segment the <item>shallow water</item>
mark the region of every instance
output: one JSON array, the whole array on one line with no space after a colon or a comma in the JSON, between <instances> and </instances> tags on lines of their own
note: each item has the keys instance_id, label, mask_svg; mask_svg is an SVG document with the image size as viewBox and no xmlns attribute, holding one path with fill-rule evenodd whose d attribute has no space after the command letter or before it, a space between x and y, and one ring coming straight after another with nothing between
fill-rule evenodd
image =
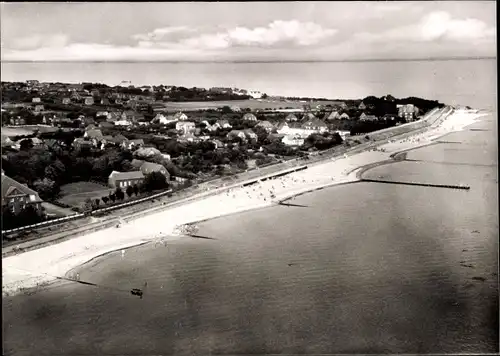
<instances>
[{"instance_id":1,"label":"shallow water","mask_svg":"<svg viewBox=\"0 0 500 356\"><path fill-rule=\"evenodd\" d=\"M183 239L158 246L146 245L98 259L80 270L80 279L99 284L100 288L70 284L60 284L31 296L4 298L4 347L16 354L113 354L302 353L427 353L498 352L498 200L496 131L466 131L447 136L461 144L437 144L410 152L408 157L423 162L402 162L381 166L366 172L366 176L386 175L387 179L448 183L462 182L471 186L470 191L372 183L357 183L325 189L299 196L292 202L306 207L276 206L207 221L201 224L199 233L215 240ZM143 300L133 296L126 291L143 287L147 281ZM493 121L484 121L482 127L493 127Z\"/></svg>"}]
</instances>

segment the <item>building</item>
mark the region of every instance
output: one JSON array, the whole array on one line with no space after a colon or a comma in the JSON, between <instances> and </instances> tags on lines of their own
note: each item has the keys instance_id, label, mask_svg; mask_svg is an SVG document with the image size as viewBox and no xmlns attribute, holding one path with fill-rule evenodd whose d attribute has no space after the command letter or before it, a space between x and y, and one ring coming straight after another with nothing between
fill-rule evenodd
<instances>
[{"instance_id":1,"label":"building","mask_svg":"<svg viewBox=\"0 0 500 356\"><path fill-rule=\"evenodd\" d=\"M229 132L226 137L230 140L233 140L238 137L239 138L243 141L246 141L246 137L245 133L241 130L233 130Z\"/></svg>"},{"instance_id":2,"label":"building","mask_svg":"<svg viewBox=\"0 0 500 356\"><path fill-rule=\"evenodd\" d=\"M262 92L258 91L254 91L250 90L252 91L248 91L248 95L255 99L259 99L262 98L263 94Z\"/></svg>"},{"instance_id":3,"label":"building","mask_svg":"<svg viewBox=\"0 0 500 356\"><path fill-rule=\"evenodd\" d=\"M114 125L117 126L131 126L132 124L132 122L126 119L120 119L122 120L118 120L114 122Z\"/></svg>"},{"instance_id":4,"label":"building","mask_svg":"<svg viewBox=\"0 0 500 356\"><path fill-rule=\"evenodd\" d=\"M85 138L94 139L99 139L103 137L102 131L98 129L89 129L91 130L87 130L84 135Z\"/></svg>"},{"instance_id":5,"label":"building","mask_svg":"<svg viewBox=\"0 0 500 356\"><path fill-rule=\"evenodd\" d=\"M84 102L84 104L89 106L94 104L94 98L90 96L89 97L85 97Z\"/></svg>"},{"instance_id":6,"label":"building","mask_svg":"<svg viewBox=\"0 0 500 356\"><path fill-rule=\"evenodd\" d=\"M41 98L39 97L36 97L32 98L32 103L41 103Z\"/></svg>"},{"instance_id":7,"label":"building","mask_svg":"<svg viewBox=\"0 0 500 356\"><path fill-rule=\"evenodd\" d=\"M415 120L418 115L419 111L417 107L412 104L408 104L404 105L397 105L398 112L398 116L405 119L406 121L410 122Z\"/></svg>"},{"instance_id":8,"label":"building","mask_svg":"<svg viewBox=\"0 0 500 356\"><path fill-rule=\"evenodd\" d=\"M44 105L36 105L34 109L34 112L39 113L42 111L44 111Z\"/></svg>"},{"instance_id":9,"label":"building","mask_svg":"<svg viewBox=\"0 0 500 356\"><path fill-rule=\"evenodd\" d=\"M364 113L363 112L360 116L360 121L377 121L377 117L374 115L368 115Z\"/></svg>"},{"instance_id":10,"label":"building","mask_svg":"<svg viewBox=\"0 0 500 356\"><path fill-rule=\"evenodd\" d=\"M297 135L286 135L281 139L282 143L288 146L300 146L304 144L304 138L301 137Z\"/></svg>"},{"instance_id":11,"label":"building","mask_svg":"<svg viewBox=\"0 0 500 356\"><path fill-rule=\"evenodd\" d=\"M316 118L315 118L305 122L302 126L304 129L312 131L319 133L322 133L328 131L328 127L323 121Z\"/></svg>"},{"instance_id":12,"label":"building","mask_svg":"<svg viewBox=\"0 0 500 356\"><path fill-rule=\"evenodd\" d=\"M170 122L182 121L186 121L188 120L188 116L185 114L181 112L179 112L170 117Z\"/></svg>"},{"instance_id":13,"label":"building","mask_svg":"<svg viewBox=\"0 0 500 356\"><path fill-rule=\"evenodd\" d=\"M42 213L42 209L41 205L42 201L37 192L7 176L6 176L2 170L1 188L2 196L2 208L7 207L15 214L19 214L24 209L29 206L33 206L40 215Z\"/></svg>"},{"instance_id":14,"label":"building","mask_svg":"<svg viewBox=\"0 0 500 356\"><path fill-rule=\"evenodd\" d=\"M194 132L196 128L194 122L184 121L180 121L176 123L176 130L182 132L182 134L186 135L186 134Z\"/></svg>"},{"instance_id":15,"label":"building","mask_svg":"<svg viewBox=\"0 0 500 356\"><path fill-rule=\"evenodd\" d=\"M120 188L124 191L128 186L139 185L143 183L145 178L143 173L139 170L140 171L124 172L113 171L110 175L108 179L108 185L112 188Z\"/></svg>"},{"instance_id":16,"label":"building","mask_svg":"<svg viewBox=\"0 0 500 356\"><path fill-rule=\"evenodd\" d=\"M131 140L128 140L122 143L122 147L123 147L130 150L142 148L144 145L144 140L142 139L135 139Z\"/></svg>"},{"instance_id":17,"label":"building","mask_svg":"<svg viewBox=\"0 0 500 356\"><path fill-rule=\"evenodd\" d=\"M241 112L241 108L239 106L233 105L235 106L231 106L231 110L236 113L237 111L238 113Z\"/></svg>"},{"instance_id":18,"label":"building","mask_svg":"<svg viewBox=\"0 0 500 356\"><path fill-rule=\"evenodd\" d=\"M341 120L349 120L350 118L348 114L346 113L342 113L339 118Z\"/></svg>"},{"instance_id":19,"label":"building","mask_svg":"<svg viewBox=\"0 0 500 356\"><path fill-rule=\"evenodd\" d=\"M72 145L76 149L92 148L94 146L96 146L95 139L90 140L83 138L75 138Z\"/></svg>"},{"instance_id":20,"label":"building","mask_svg":"<svg viewBox=\"0 0 500 356\"><path fill-rule=\"evenodd\" d=\"M256 127L260 127L264 129L265 130L269 133L273 131L275 129L274 125L270 122L266 120L267 121L262 121L257 124Z\"/></svg>"},{"instance_id":21,"label":"building","mask_svg":"<svg viewBox=\"0 0 500 356\"><path fill-rule=\"evenodd\" d=\"M359 110L365 110L367 108L366 105L362 102L361 102L358 107Z\"/></svg>"},{"instance_id":22,"label":"building","mask_svg":"<svg viewBox=\"0 0 500 356\"><path fill-rule=\"evenodd\" d=\"M343 140L344 140L348 137L350 136L350 131L342 130L337 130L336 133L339 134L342 139Z\"/></svg>"},{"instance_id":23,"label":"building","mask_svg":"<svg viewBox=\"0 0 500 356\"><path fill-rule=\"evenodd\" d=\"M257 121L257 117L254 114L250 113L245 113L247 114L244 114L242 118L243 120L252 121Z\"/></svg>"},{"instance_id":24,"label":"building","mask_svg":"<svg viewBox=\"0 0 500 356\"><path fill-rule=\"evenodd\" d=\"M62 104L65 105L71 104L71 98L63 98L62 100Z\"/></svg>"},{"instance_id":25,"label":"building","mask_svg":"<svg viewBox=\"0 0 500 356\"><path fill-rule=\"evenodd\" d=\"M165 176L167 180L170 180L170 175L167 169L162 165L154 163L148 162L144 162L140 167L140 171L145 175L149 174L153 172L157 172L161 173Z\"/></svg>"},{"instance_id":26,"label":"building","mask_svg":"<svg viewBox=\"0 0 500 356\"><path fill-rule=\"evenodd\" d=\"M222 120L217 120L214 126L217 125L221 128L232 128L232 126L229 122L229 121L225 119L220 119ZM208 125L207 126L208 128Z\"/></svg>"},{"instance_id":27,"label":"building","mask_svg":"<svg viewBox=\"0 0 500 356\"><path fill-rule=\"evenodd\" d=\"M336 120L340 119L341 114L337 111L333 111L325 115L323 120L328 121Z\"/></svg>"},{"instance_id":28,"label":"building","mask_svg":"<svg viewBox=\"0 0 500 356\"><path fill-rule=\"evenodd\" d=\"M293 114L290 114L286 116L285 121L290 122L297 122L298 120L297 116Z\"/></svg>"},{"instance_id":29,"label":"building","mask_svg":"<svg viewBox=\"0 0 500 356\"><path fill-rule=\"evenodd\" d=\"M102 98L100 102L101 105L110 105L110 102L108 98Z\"/></svg>"}]
</instances>

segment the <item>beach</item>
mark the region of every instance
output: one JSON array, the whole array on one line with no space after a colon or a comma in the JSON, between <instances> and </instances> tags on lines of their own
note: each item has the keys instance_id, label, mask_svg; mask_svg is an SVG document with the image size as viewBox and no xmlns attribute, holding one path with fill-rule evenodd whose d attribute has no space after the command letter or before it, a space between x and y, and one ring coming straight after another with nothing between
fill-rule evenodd
<instances>
[{"instance_id":1,"label":"beach","mask_svg":"<svg viewBox=\"0 0 500 356\"><path fill-rule=\"evenodd\" d=\"M440 137L448 133L462 130L487 113L474 110L456 110L436 127L431 127L425 132L407 136L399 141L391 140L371 150L333 159L313 165L307 169L278 178L268 180L244 187L236 188L180 206L125 222L117 227L109 228L57 244L9 257L3 259L2 277L3 281L3 294L11 295L28 288L41 287L56 280L73 269L99 256L115 251L125 250L133 246L148 243L163 243L182 238L182 234L175 233L180 225L189 224L249 210L268 207L306 192L330 186L355 182L359 180L358 172L365 166L390 160L392 155L399 152L431 144Z\"/></svg>"}]
</instances>

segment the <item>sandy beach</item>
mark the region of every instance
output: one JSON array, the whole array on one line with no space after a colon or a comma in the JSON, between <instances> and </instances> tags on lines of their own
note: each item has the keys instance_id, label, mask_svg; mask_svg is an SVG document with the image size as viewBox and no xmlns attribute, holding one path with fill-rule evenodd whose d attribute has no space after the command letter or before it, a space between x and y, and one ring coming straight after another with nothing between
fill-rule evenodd
<instances>
[{"instance_id":1,"label":"sandy beach","mask_svg":"<svg viewBox=\"0 0 500 356\"><path fill-rule=\"evenodd\" d=\"M268 180L244 187L236 188L180 206L122 223L119 227L109 228L57 244L12 256L3 259L3 293L11 295L26 288L39 287L56 280L56 276L64 276L68 271L97 257L112 251L121 250L123 255L127 253L126 249L143 243L166 243L170 240L183 237L178 231L178 226L253 209L265 207L306 192L333 185L358 181L357 172L367 165L389 160L392 154L430 144L438 138L448 133L461 130L487 114L472 110L456 110L443 121L423 133L410 135L400 140L390 140L374 149L325 161L311 166L306 170L295 172L279 178Z\"/></svg>"}]
</instances>

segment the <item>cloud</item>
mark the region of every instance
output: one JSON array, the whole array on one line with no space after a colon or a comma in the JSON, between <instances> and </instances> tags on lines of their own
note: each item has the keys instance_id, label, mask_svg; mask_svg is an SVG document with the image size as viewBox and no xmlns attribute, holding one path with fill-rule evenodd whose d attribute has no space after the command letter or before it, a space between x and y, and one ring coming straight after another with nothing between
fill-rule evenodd
<instances>
[{"instance_id":1,"label":"cloud","mask_svg":"<svg viewBox=\"0 0 500 356\"><path fill-rule=\"evenodd\" d=\"M53 48L64 47L68 43L69 39L67 35L61 34L56 34L46 35L36 34L29 36L16 38L9 43L9 48L17 49L22 50L27 50L39 48L44 47Z\"/></svg>"},{"instance_id":2,"label":"cloud","mask_svg":"<svg viewBox=\"0 0 500 356\"><path fill-rule=\"evenodd\" d=\"M353 39L369 42L404 41L424 42L443 41L453 41L460 42L474 40L480 40L491 39L495 37L496 32L494 28L488 28L487 24L480 20L472 18L460 19L454 18L448 13L444 11L437 11L426 15L416 24L399 27L377 33L362 32L354 35Z\"/></svg>"},{"instance_id":3,"label":"cloud","mask_svg":"<svg viewBox=\"0 0 500 356\"><path fill-rule=\"evenodd\" d=\"M136 34L131 37L135 40L142 41L157 41L161 40L170 35L187 34L192 32L196 32L196 29L190 28L186 26L178 26L174 27L168 27L155 29L154 31L144 34Z\"/></svg>"},{"instance_id":4,"label":"cloud","mask_svg":"<svg viewBox=\"0 0 500 356\"><path fill-rule=\"evenodd\" d=\"M163 41L168 34L181 33L185 34L190 33L197 32L197 29L190 29L183 27L176 27L157 29L145 35L134 35L133 38L137 40L143 41L142 46L145 45L144 41L148 42L147 46L156 45L162 47L179 48L177 47L196 49L226 49L232 47L269 47L290 45L293 46L308 46L317 44L335 35L338 31L334 29L325 28L320 25L310 22L300 22L296 20L286 21L277 20L264 27L247 28L245 27L238 27L227 29L221 32L213 33L208 33L181 38L176 41L169 40Z\"/></svg>"}]
</instances>

